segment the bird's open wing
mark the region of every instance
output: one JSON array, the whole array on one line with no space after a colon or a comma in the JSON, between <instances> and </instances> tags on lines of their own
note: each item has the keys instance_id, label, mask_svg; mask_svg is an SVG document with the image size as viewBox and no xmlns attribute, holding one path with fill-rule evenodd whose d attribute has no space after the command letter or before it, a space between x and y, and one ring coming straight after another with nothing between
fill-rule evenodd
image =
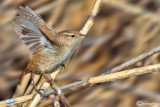
<instances>
[{"instance_id":1,"label":"bird's open wing","mask_svg":"<svg viewBox=\"0 0 160 107\"><path fill-rule=\"evenodd\" d=\"M14 23L16 26L15 31L16 29L16 32L19 36L21 38L22 42L26 44L33 53L37 52L38 51L45 48L52 48L52 45L47 39L41 32L38 28L33 22L22 16L16 16L14 19Z\"/></svg>"},{"instance_id":2,"label":"bird's open wing","mask_svg":"<svg viewBox=\"0 0 160 107\"><path fill-rule=\"evenodd\" d=\"M51 28L53 27L51 27L47 24L46 24L44 20L31 9L28 7L27 6L25 7L20 6L17 12L18 15L27 19L31 21L44 33L47 38L47 39L51 40L51 36L54 36L56 34L54 30Z\"/></svg>"}]
</instances>

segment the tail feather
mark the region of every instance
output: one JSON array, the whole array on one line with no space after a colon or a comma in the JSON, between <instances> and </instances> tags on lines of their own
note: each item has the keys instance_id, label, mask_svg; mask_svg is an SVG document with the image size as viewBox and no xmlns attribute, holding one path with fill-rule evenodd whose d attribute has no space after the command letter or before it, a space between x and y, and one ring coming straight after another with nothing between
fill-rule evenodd
<instances>
[{"instance_id":1,"label":"tail feather","mask_svg":"<svg viewBox=\"0 0 160 107\"><path fill-rule=\"evenodd\" d=\"M18 80L19 80L19 82L22 80L25 75L29 72L28 69L25 69L21 74Z\"/></svg>"},{"instance_id":2,"label":"tail feather","mask_svg":"<svg viewBox=\"0 0 160 107\"><path fill-rule=\"evenodd\" d=\"M23 71L20 76L19 79L19 81L21 81L23 77L26 73L27 72Z\"/></svg>"}]
</instances>

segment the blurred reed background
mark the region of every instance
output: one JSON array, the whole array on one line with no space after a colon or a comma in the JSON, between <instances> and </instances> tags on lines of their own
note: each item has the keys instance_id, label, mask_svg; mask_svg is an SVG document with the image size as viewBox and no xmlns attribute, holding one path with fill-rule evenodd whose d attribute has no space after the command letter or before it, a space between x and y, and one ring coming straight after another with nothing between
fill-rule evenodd
<instances>
[{"instance_id":1,"label":"blurred reed background","mask_svg":"<svg viewBox=\"0 0 160 107\"><path fill-rule=\"evenodd\" d=\"M83 41L77 54L67 65L64 71L56 78L57 85L61 86L75 81L98 75L116 66L137 56L142 53L150 50L160 45L160 0L103 0L103 2L99 13L96 17L93 26L88 35L89 37ZM87 19L96 0L1 0L0 3L0 100L4 100L12 97L15 93L16 87L18 83L18 78L20 74L25 68L30 58L31 54L26 46L22 44L18 36L14 31L13 19L16 14L16 10L19 5L28 6L30 7L43 17L44 20L58 32L65 29L69 29L80 30ZM127 79L96 85L92 87L78 89L71 92L65 93L70 104L76 107L136 107L136 101L140 100L144 102L156 102L160 100L160 87L159 83L160 79L160 72L154 72L156 73L146 74L139 76L135 76ZM160 63L160 54L156 54L140 62L135 65L128 68L128 69ZM39 106L44 107L53 107L50 97L40 102ZM156 105L152 105L149 107L159 107Z\"/></svg>"}]
</instances>

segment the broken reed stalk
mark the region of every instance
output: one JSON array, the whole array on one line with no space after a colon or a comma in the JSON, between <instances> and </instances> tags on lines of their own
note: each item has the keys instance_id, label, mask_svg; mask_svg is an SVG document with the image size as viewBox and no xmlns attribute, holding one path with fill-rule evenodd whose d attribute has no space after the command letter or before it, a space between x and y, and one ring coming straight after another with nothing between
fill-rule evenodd
<instances>
[{"instance_id":1,"label":"broken reed stalk","mask_svg":"<svg viewBox=\"0 0 160 107\"><path fill-rule=\"evenodd\" d=\"M96 2L94 6L88 19L81 30L80 29L80 33L83 35L86 35L92 26L93 24L94 19L98 12L100 7L100 5L102 1L103 0L96 0Z\"/></svg>"},{"instance_id":2,"label":"broken reed stalk","mask_svg":"<svg viewBox=\"0 0 160 107\"><path fill-rule=\"evenodd\" d=\"M137 68L128 70L126 70L119 72L114 73L105 75L101 75L96 77L92 77L85 80L76 82L60 87L61 90L64 91L70 91L80 87L84 87L89 85L90 83L90 86L94 84L107 82L109 81L113 81L121 79L128 78L134 76L140 75L148 73L156 72L160 71L160 64L154 64L156 65L151 65L144 67ZM11 99L7 100L2 101L0 102L0 106L5 106L21 103L26 102L32 100L32 98L33 94L29 95L24 96ZM51 89L49 90L45 93L45 96L48 96L54 93L56 93ZM46 83L46 84L50 85L47 83ZM10 100L10 102L8 101Z\"/></svg>"}]
</instances>

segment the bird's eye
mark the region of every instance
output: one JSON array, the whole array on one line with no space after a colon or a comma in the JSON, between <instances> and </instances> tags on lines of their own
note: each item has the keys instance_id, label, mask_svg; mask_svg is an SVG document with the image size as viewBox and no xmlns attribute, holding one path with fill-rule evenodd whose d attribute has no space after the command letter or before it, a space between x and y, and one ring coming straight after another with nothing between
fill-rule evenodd
<instances>
[{"instance_id":1,"label":"bird's eye","mask_svg":"<svg viewBox=\"0 0 160 107\"><path fill-rule=\"evenodd\" d=\"M70 35L73 37L75 37L75 35Z\"/></svg>"}]
</instances>

